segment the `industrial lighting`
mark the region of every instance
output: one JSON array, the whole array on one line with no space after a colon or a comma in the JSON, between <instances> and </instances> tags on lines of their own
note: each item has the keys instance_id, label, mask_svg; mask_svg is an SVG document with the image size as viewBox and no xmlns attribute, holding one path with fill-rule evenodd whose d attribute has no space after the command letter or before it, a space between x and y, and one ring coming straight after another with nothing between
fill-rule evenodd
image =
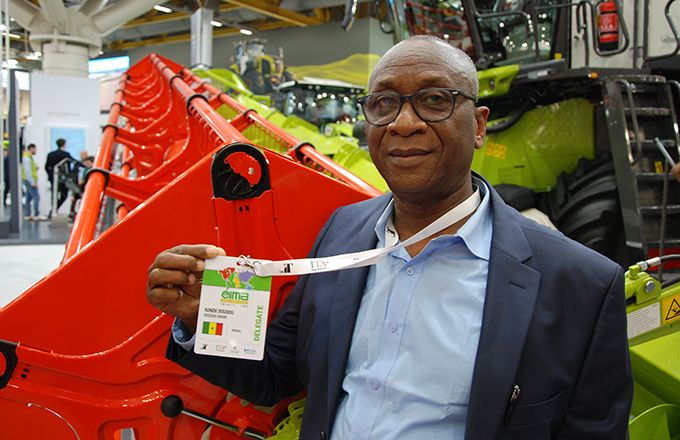
<instances>
[{"instance_id":1,"label":"industrial lighting","mask_svg":"<svg viewBox=\"0 0 680 440\"><path fill-rule=\"evenodd\" d=\"M216 27L222 27L223 25L222 23L218 21L213 20L209 23L213 26Z\"/></svg>"},{"instance_id":2,"label":"industrial lighting","mask_svg":"<svg viewBox=\"0 0 680 440\"><path fill-rule=\"evenodd\" d=\"M238 31L242 34L249 36L253 34L253 31L249 29L243 28L242 28Z\"/></svg>"},{"instance_id":3,"label":"industrial lighting","mask_svg":"<svg viewBox=\"0 0 680 440\"><path fill-rule=\"evenodd\" d=\"M22 37L19 35L11 33L3 32L2 33L3 36L7 35L11 38L17 39L21 39Z\"/></svg>"},{"instance_id":4,"label":"industrial lighting","mask_svg":"<svg viewBox=\"0 0 680 440\"><path fill-rule=\"evenodd\" d=\"M174 11L173 10L167 7L160 5L156 5L155 4L154 9L160 12L166 13L170 13Z\"/></svg>"}]
</instances>

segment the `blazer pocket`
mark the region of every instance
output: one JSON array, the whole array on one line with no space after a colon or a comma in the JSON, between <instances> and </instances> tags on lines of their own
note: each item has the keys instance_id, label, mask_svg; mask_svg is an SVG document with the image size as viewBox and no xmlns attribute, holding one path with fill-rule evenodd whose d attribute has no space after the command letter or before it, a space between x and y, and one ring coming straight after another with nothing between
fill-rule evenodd
<instances>
[{"instance_id":1,"label":"blazer pocket","mask_svg":"<svg viewBox=\"0 0 680 440\"><path fill-rule=\"evenodd\" d=\"M536 425L542 424L552 419L555 415L556 410L560 407L565 393L561 391L554 396L547 400L538 403L518 405L514 409L510 423L504 426L509 428L512 427Z\"/></svg>"},{"instance_id":2,"label":"blazer pocket","mask_svg":"<svg viewBox=\"0 0 680 440\"><path fill-rule=\"evenodd\" d=\"M541 423L531 425L513 426L504 426L500 429L496 440L551 440L552 436L551 431L551 418Z\"/></svg>"}]
</instances>

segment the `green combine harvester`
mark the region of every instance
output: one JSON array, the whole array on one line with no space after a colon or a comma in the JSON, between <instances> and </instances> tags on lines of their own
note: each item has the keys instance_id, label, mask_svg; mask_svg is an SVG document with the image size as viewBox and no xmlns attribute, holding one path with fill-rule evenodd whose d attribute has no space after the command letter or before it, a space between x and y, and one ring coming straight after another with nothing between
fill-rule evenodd
<instances>
[{"instance_id":1,"label":"green combine harvester","mask_svg":"<svg viewBox=\"0 0 680 440\"><path fill-rule=\"evenodd\" d=\"M671 0L663 7L634 8L630 1L559 3L548 0L487 2L476 0L415 1L395 0L381 4L381 28L394 34L395 42L414 34L435 34L468 52L479 67L480 101L492 109L486 143L473 159L473 168L495 185L507 201L518 209L539 208L568 236L612 258L629 269L626 275L626 292L635 392L631 418L631 440L680 440L680 302L678 275L680 247L680 187L668 179L666 154L678 162L680 141L676 113L680 84L669 77L680 63L680 35L675 28L679 13L670 11ZM245 106L254 109L282 128L307 141L352 172L382 190L387 190L364 148L346 136L323 136L317 126L264 105L262 100L240 86L237 75L216 69L200 73L231 93ZM629 32L626 22L647 24L645 32Z\"/></svg>"}]
</instances>

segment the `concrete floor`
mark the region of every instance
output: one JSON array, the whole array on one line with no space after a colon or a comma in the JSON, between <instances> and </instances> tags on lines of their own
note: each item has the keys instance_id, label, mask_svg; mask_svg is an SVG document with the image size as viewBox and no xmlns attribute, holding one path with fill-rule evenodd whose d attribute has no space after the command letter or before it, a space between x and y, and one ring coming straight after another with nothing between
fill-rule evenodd
<instances>
[{"instance_id":1,"label":"concrete floor","mask_svg":"<svg viewBox=\"0 0 680 440\"><path fill-rule=\"evenodd\" d=\"M0 308L3 307L53 270L58 267L65 249L64 244L46 244L44 245L8 245L0 246Z\"/></svg>"},{"instance_id":2,"label":"concrete floor","mask_svg":"<svg viewBox=\"0 0 680 440\"><path fill-rule=\"evenodd\" d=\"M3 307L57 267L61 260L70 231L71 224L66 221L66 217L61 212L53 221L22 221L20 233L10 233L9 237L0 237L0 307ZM12 208L8 206L2 212L1 222L9 222Z\"/></svg>"}]
</instances>

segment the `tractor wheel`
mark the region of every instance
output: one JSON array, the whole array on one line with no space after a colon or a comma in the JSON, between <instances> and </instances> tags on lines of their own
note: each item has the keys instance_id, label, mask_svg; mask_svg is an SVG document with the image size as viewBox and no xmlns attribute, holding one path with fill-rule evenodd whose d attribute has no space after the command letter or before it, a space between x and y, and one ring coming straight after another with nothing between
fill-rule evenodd
<instances>
[{"instance_id":1,"label":"tractor wheel","mask_svg":"<svg viewBox=\"0 0 680 440\"><path fill-rule=\"evenodd\" d=\"M564 173L559 176L555 189L543 197L541 206L562 233L573 239L610 258L626 268L628 264L623 223L613 162L608 158L600 158L590 161L581 158L576 170L569 174Z\"/></svg>"}]
</instances>

